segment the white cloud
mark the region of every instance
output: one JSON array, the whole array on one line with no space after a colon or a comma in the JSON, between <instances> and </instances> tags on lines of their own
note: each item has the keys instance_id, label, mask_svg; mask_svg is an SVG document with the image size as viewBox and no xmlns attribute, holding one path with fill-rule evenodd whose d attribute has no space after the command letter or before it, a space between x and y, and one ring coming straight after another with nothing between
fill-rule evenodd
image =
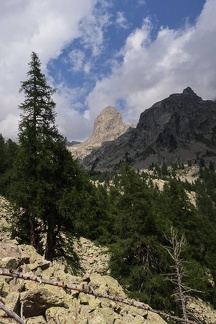
<instances>
[{"instance_id":1,"label":"white cloud","mask_svg":"<svg viewBox=\"0 0 216 324\"><path fill-rule=\"evenodd\" d=\"M142 6L146 4L146 0L138 0L138 6Z\"/></svg>"},{"instance_id":2,"label":"white cloud","mask_svg":"<svg viewBox=\"0 0 216 324\"><path fill-rule=\"evenodd\" d=\"M19 116L18 104L23 100L22 94L18 94L21 80L26 80L26 73L28 70L28 64L31 52L34 51L38 53L45 71L46 65L51 58L56 58L62 51L65 46L76 38L82 36L84 30L80 30L80 21L85 21L86 17L91 20L94 20L94 7L98 0L81 0L77 1L65 0L27 0L8 0L6 1L0 1L0 28L1 32L0 39L0 105L1 112L0 121L0 132L5 136L9 136L15 139L16 135ZM96 33L100 34L100 40L104 37L100 32L101 21ZM84 70L90 70L90 66L84 64ZM92 43L92 47L94 47L94 38L88 44ZM98 44L102 45L102 39Z\"/></svg>"},{"instance_id":3,"label":"white cloud","mask_svg":"<svg viewBox=\"0 0 216 324\"><path fill-rule=\"evenodd\" d=\"M127 37L124 47L120 50L119 55L121 62L110 57L112 64L112 72L105 77L101 77L96 83L94 88L86 99L87 108L79 102L79 98L85 98L88 90L84 88L70 89L63 82L58 85L59 90L55 97L57 105L57 121L61 132L71 140L80 140L89 136L94 119L101 109L108 105L116 105L122 98L125 103L124 118L128 121L137 121L142 111L173 92L180 92L189 84L197 93L205 98L215 98L216 80L215 58L216 54L216 21L214 15L216 11L216 0L207 0L204 8L195 26L187 26L182 30L161 29L154 40L151 40L151 32L153 27L150 20L146 19L141 27L136 29ZM125 15L121 11L111 17L108 13L108 8L112 2L108 0L81 0L77 1L65 0L6 0L0 2L0 72L0 132L5 137L16 138L17 126L20 112L17 108L19 103L23 101L23 94L19 94L20 81L26 80L31 51L38 52L45 72L48 61L53 58L57 58L68 44L78 38L83 45L84 53L79 49L73 50L70 55L71 68L76 71L81 71L90 75L93 69L93 65L104 51L105 33L110 24L115 24L117 18L119 24L126 27ZM135 4L144 5L145 1L137 0ZM64 79L60 72L59 79ZM49 81L53 82L49 75Z\"/></svg>"},{"instance_id":4,"label":"white cloud","mask_svg":"<svg viewBox=\"0 0 216 324\"><path fill-rule=\"evenodd\" d=\"M84 51L77 49L75 49L71 51L68 56L69 56L70 64L72 67L72 71L76 72L81 71L86 72L84 73L89 74L91 70L92 65L90 61L88 61L87 57L86 59L86 55Z\"/></svg>"},{"instance_id":5,"label":"white cloud","mask_svg":"<svg viewBox=\"0 0 216 324\"><path fill-rule=\"evenodd\" d=\"M89 74L91 70L92 64L90 62L86 62L83 67L83 69L86 74Z\"/></svg>"},{"instance_id":6,"label":"white cloud","mask_svg":"<svg viewBox=\"0 0 216 324\"><path fill-rule=\"evenodd\" d=\"M77 98L83 94L84 90L83 88L78 88L74 89L68 88L64 83L58 86L58 90L54 97L56 104L56 108L57 116L56 121L59 126L59 130L61 134L67 137L70 141L74 140L87 139L88 135L92 130L92 125L89 120L85 115L85 107L78 102ZM84 111L81 115L80 110Z\"/></svg>"},{"instance_id":7,"label":"white cloud","mask_svg":"<svg viewBox=\"0 0 216 324\"><path fill-rule=\"evenodd\" d=\"M72 66L73 71L78 71L83 69L85 57L85 53L82 51L77 49L70 51L69 57L71 62L70 62Z\"/></svg>"},{"instance_id":8,"label":"white cloud","mask_svg":"<svg viewBox=\"0 0 216 324\"><path fill-rule=\"evenodd\" d=\"M87 99L90 111L90 115L96 115L100 109L108 104L115 105L119 99L125 99L125 107L123 114L126 120L132 122L137 121L141 112L156 102L175 92L180 92L188 85L192 87L197 94L207 99L215 98L216 80L215 58L216 54L216 21L214 15L216 11L216 0L207 0L200 17L198 18L195 26L185 26L185 28L180 30L174 30L161 28L154 40L151 40L151 23L149 19L145 20L141 28L137 28L128 36L125 44L120 53L122 57L122 63L115 62L111 74L98 81Z\"/></svg>"},{"instance_id":9,"label":"white cloud","mask_svg":"<svg viewBox=\"0 0 216 324\"><path fill-rule=\"evenodd\" d=\"M127 20L124 13L120 11L119 10L116 14L116 22L117 26L118 26L123 29L128 29L130 25Z\"/></svg>"},{"instance_id":10,"label":"white cloud","mask_svg":"<svg viewBox=\"0 0 216 324\"><path fill-rule=\"evenodd\" d=\"M104 31L111 23L110 18L111 20L111 18L110 14L106 11L107 2L100 2L105 5L104 9L103 7L99 9L95 8L92 15L87 16L87 15L82 19L79 26L80 28L81 34L81 38L85 48L91 50L93 56L98 56L101 52L103 50L104 36Z\"/></svg>"}]
</instances>

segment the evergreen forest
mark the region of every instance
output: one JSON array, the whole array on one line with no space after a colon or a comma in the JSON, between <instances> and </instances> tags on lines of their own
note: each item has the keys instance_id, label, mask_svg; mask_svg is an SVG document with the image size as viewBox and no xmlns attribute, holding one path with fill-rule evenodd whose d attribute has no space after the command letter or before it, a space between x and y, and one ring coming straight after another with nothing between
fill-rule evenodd
<instances>
[{"instance_id":1,"label":"evergreen forest","mask_svg":"<svg viewBox=\"0 0 216 324\"><path fill-rule=\"evenodd\" d=\"M130 296L146 303L157 309L181 315L182 308L174 293L179 293L177 282L176 263L180 272L185 296L190 292L191 296L199 297L212 305L216 304L216 191L216 172L213 164L205 165L204 161L198 167L198 173L193 182L181 181L178 174L191 166L178 165L168 166L164 163L162 166L153 165L143 173L123 162L115 172L103 174L88 174L71 155L66 146L66 140L59 132L55 122L55 104L52 98L54 91L47 83L45 76L41 72L40 61L37 54L32 52L27 80L21 83L21 90L25 96L25 101L18 107L21 110L17 144L0 136L0 194L6 197L14 206L13 236L18 237L20 242L32 245L49 260L64 256L75 270L78 265L78 257L71 250L71 242L73 238L83 236L108 247L111 254L110 267L112 276L116 278ZM163 180L163 191L157 184L157 179ZM193 203L190 197L190 192L196 198ZM177 255L173 252L179 247Z\"/></svg>"}]
</instances>

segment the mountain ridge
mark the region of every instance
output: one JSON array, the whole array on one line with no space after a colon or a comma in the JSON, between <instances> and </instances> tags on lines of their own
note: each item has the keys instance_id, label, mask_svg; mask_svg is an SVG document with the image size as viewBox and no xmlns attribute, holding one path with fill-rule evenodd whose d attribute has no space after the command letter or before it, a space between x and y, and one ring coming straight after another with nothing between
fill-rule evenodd
<instances>
[{"instance_id":1,"label":"mountain ridge","mask_svg":"<svg viewBox=\"0 0 216 324\"><path fill-rule=\"evenodd\" d=\"M198 163L201 159L216 162L216 103L211 100L204 100L200 97L188 86L182 93L171 94L170 96L156 103L151 107L141 113L138 124L135 128L129 128L117 138L102 145L81 159L81 163L88 171L109 171L117 167L121 161L126 161L135 168L145 168L154 163L160 164L165 163L169 164L182 163Z\"/></svg>"}]
</instances>

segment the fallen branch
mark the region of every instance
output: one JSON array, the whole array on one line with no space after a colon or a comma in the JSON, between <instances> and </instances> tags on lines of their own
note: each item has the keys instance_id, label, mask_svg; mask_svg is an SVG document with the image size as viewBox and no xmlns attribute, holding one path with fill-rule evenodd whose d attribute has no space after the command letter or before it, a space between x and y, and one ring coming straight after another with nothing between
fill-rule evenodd
<instances>
[{"instance_id":1,"label":"fallen branch","mask_svg":"<svg viewBox=\"0 0 216 324\"><path fill-rule=\"evenodd\" d=\"M15 320L19 323L21 324L25 324L25 323L16 313L9 309L0 301L0 309L2 309L9 317L14 319Z\"/></svg>"},{"instance_id":2,"label":"fallen branch","mask_svg":"<svg viewBox=\"0 0 216 324\"><path fill-rule=\"evenodd\" d=\"M150 307L143 304L143 303L118 297L111 296L107 294L103 294L95 292L92 288L91 286L87 286L83 285L80 286L71 284L67 284L61 281L53 281L48 279L44 279L40 277L33 274L34 273L16 272L18 271L12 269L0 268L0 275L14 278L18 279L31 280L36 282L59 287L64 288L62 289L68 290L86 293L87 294L92 295L97 298L105 298L111 300L115 302L118 302L131 306L147 311L149 311L153 313L155 313L168 319L171 319L181 323L185 323L186 321L182 318L165 313L163 311L155 310ZM192 324L197 324L193 321L188 320L187 323ZM17 322L23 324L24 324L23 320L22 322Z\"/></svg>"}]
</instances>

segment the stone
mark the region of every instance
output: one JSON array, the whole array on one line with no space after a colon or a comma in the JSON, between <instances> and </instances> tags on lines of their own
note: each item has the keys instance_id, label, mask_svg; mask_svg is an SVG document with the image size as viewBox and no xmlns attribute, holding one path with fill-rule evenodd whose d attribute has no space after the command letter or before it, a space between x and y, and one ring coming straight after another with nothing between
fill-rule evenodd
<instances>
[{"instance_id":1,"label":"stone","mask_svg":"<svg viewBox=\"0 0 216 324\"><path fill-rule=\"evenodd\" d=\"M13 292L22 292L24 289L25 285L25 281L22 279L15 279L15 278L12 280L10 280L9 285L9 289L10 293Z\"/></svg>"},{"instance_id":2,"label":"stone","mask_svg":"<svg viewBox=\"0 0 216 324\"><path fill-rule=\"evenodd\" d=\"M7 257L18 258L16 259L21 259L21 253L17 245L13 243L5 242L0 242L0 259Z\"/></svg>"},{"instance_id":3,"label":"stone","mask_svg":"<svg viewBox=\"0 0 216 324\"><path fill-rule=\"evenodd\" d=\"M37 316L35 317L31 317L26 320L26 324L46 324L47 322L43 316Z\"/></svg>"},{"instance_id":4,"label":"stone","mask_svg":"<svg viewBox=\"0 0 216 324\"><path fill-rule=\"evenodd\" d=\"M9 286L8 282L5 281L5 278L0 276L0 287L1 297L6 298L7 294L8 295L10 291L10 284Z\"/></svg>"},{"instance_id":5,"label":"stone","mask_svg":"<svg viewBox=\"0 0 216 324\"><path fill-rule=\"evenodd\" d=\"M48 264L50 264L50 262L44 259L41 255L37 253L36 249L32 246L23 244L24 245L19 245L19 249L21 254L22 262L26 264L29 264L29 266L28 266L30 271L35 269L40 266L43 267L44 263L46 265L44 269L48 267Z\"/></svg>"},{"instance_id":6,"label":"stone","mask_svg":"<svg viewBox=\"0 0 216 324\"><path fill-rule=\"evenodd\" d=\"M134 319L134 318L131 314L127 314L125 315L124 315L123 319L125 324L128 323L133 323Z\"/></svg>"},{"instance_id":7,"label":"stone","mask_svg":"<svg viewBox=\"0 0 216 324\"><path fill-rule=\"evenodd\" d=\"M146 321L142 316L138 315L136 315L133 320L133 324L144 324Z\"/></svg>"},{"instance_id":8,"label":"stone","mask_svg":"<svg viewBox=\"0 0 216 324\"><path fill-rule=\"evenodd\" d=\"M48 261L44 259L44 260L39 261L35 262L32 264L28 264L27 269L29 271L36 271L39 267L42 270L49 268L50 264L50 261Z\"/></svg>"},{"instance_id":9,"label":"stone","mask_svg":"<svg viewBox=\"0 0 216 324\"><path fill-rule=\"evenodd\" d=\"M12 293L8 294L5 300L5 304L6 304L8 308L16 313L19 313L20 300L20 296L19 292L10 292Z\"/></svg>"},{"instance_id":10,"label":"stone","mask_svg":"<svg viewBox=\"0 0 216 324\"><path fill-rule=\"evenodd\" d=\"M43 271L43 278L47 279L58 278L62 281L73 284L79 284L82 282L82 278L78 276L75 276L67 272L67 269L65 265L60 263L57 263L50 265L49 268Z\"/></svg>"},{"instance_id":11,"label":"stone","mask_svg":"<svg viewBox=\"0 0 216 324\"><path fill-rule=\"evenodd\" d=\"M1 258L0 261L0 267L5 268L17 269L20 263L20 259L12 257L3 257L5 258Z\"/></svg>"},{"instance_id":12,"label":"stone","mask_svg":"<svg viewBox=\"0 0 216 324\"><path fill-rule=\"evenodd\" d=\"M20 300L22 304L23 302L23 313L25 317L29 317L43 315L46 310L47 309L54 306L69 308L69 307L67 303L61 293L61 289L58 288L59 287L54 287L50 286L51 288L40 288L27 291L20 294Z\"/></svg>"},{"instance_id":13,"label":"stone","mask_svg":"<svg viewBox=\"0 0 216 324\"><path fill-rule=\"evenodd\" d=\"M13 208L11 204L2 196L0 194L0 241L4 242L8 242L12 243L11 240L11 229L13 214Z\"/></svg>"},{"instance_id":14,"label":"stone","mask_svg":"<svg viewBox=\"0 0 216 324\"><path fill-rule=\"evenodd\" d=\"M93 297L95 296L90 296L89 302L88 304L91 311L95 309L96 309L96 308L101 306L101 300L98 298Z\"/></svg>"},{"instance_id":15,"label":"stone","mask_svg":"<svg viewBox=\"0 0 216 324\"><path fill-rule=\"evenodd\" d=\"M72 312L71 311L61 307L52 307L48 309L47 309L45 314L46 320L48 324L55 324L72 323L76 323L76 314Z\"/></svg>"},{"instance_id":16,"label":"stone","mask_svg":"<svg viewBox=\"0 0 216 324\"><path fill-rule=\"evenodd\" d=\"M145 323L150 324L150 323L154 324L153 323L161 324L165 324L168 323L164 320L158 315L154 313L149 311L148 314L148 315L147 319Z\"/></svg>"},{"instance_id":17,"label":"stone","mask_svg":"<svg viewBox=\"0 0 216 324\"><path fill-rule=\"evenodd\" d=\"M98 293L111 295L116 297L125 298L126 298L126 294L124 292L122 288L119 284L117 280L109 276L101 276L101 275L96 273L92 273L90 276L90 281L89 285L93 288L94 291Z\"/></svg>"},{"instance_id":18,"label":"stone","mask_svg":"<svg viewBox=\"0 0 216 324\"><path fill-rule=\"evenodd\" d=\"M113 324L115 320L115 315L113 310L108 308L98 308L93 312L91 313L91 317L88 321L89 324Z\"/></svg>"},{"instance_id":19,"label":"stone","mask_svg":"<svg viewBox=\"0 0 216 324\"><path fill-rule=\"evenodd\" d=\"M0 316L0 324L17 324L17 321L9 317L8 318L5 314L5 316Z\"/></svg>"},{"instance_id":20,"label":"stone","mask_svg":"<svg viewBox=\"0 0 216 324\"><path fill-rule=\"evenodd\" d=\"M143 318L147 318L148 315L148 311L141 309L138 308L133 306L126 305L119 303L120 314L124 316L124 315L129 313L134 316L142 316ZM148 307L148 305L145 306Z\"/></svg>"},{"instance_id":21,"label":"stone","mask_svg":"<svg viewBox=\"0 0 216 324\"><path fill-rule=\"evenodd\" d=\"M91 295L86 294L81 292L79 295L79 298L80 304L87 305L89 304L90 296Z\"/></svg>"},{"instance_id":22,"label":"stone","mask_svg":"<svg viewBox=\"0 0 216 324\"><path fill-rule=\"evenodd\" d=\"M204 302L200 299L197 299L190 297L188 301L187 306L188 311L192 313L197 319L203 322L208 324L212 324L216 323L216 310L212 309L208 304Z\"/></svg>"},{"instance_id":23,"label":"stone","mask_svg":"<svg viewBox=\"0 0 216 324\"><path fill-rule=\"evenodd\" d=\"M96 272L102 274L108 274L109 270L108 269L108 264L110 257L107 248L101 246L97 246L92 242L89 240L82 237L80 239L74 240L74 245L73 243L74 251L79 255L80 261L80 265L83 270L83 273L87 272Z\"/></svg>"}]
</instances>

